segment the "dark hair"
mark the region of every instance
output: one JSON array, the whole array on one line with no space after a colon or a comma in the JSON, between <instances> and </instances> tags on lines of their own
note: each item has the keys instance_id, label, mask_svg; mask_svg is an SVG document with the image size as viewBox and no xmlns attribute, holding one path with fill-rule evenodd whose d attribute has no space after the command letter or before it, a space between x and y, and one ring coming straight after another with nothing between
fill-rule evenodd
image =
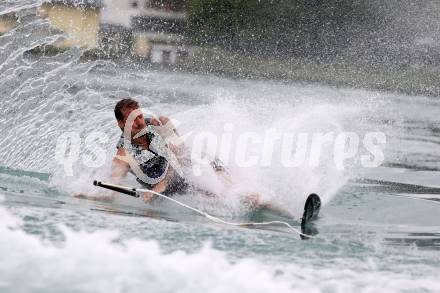
<instances>
[{"instance_id":1,"label":"dark hair","mask_svg":"<svg viewBox=\"0 0 440 293\"><path fill-rule=\"evenodd\" d=\"M115 105L114 111L115 115L115 116L117 120L122 121L124 118L122 111L125 109L134 109L139 108L139 103L136 101L130 98L126 98L121 100Z\"/></svg>"}]
</instances>

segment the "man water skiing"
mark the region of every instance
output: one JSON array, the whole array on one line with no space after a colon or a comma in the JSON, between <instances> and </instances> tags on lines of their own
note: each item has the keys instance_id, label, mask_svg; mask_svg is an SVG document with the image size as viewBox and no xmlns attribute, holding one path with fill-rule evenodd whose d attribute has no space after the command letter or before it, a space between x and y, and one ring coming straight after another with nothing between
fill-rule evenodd
<instances>
[{"instance_id":1,"label":"man water skiing","mask_svg":"<svg viewBox=\"0 0 440 293\"><path fill-rule=\"evenodd\" d=\"M185 155L185 148L179 137L176 129L168 117L161 116L157 117L145 118L141 110L138 102L130 98L126 98L119 101L114 108L114 112L118 127L122 130L122 134L116 146L117 151L112 163L111 181L116 184L130 172L134 174L142 185L155 192L163 194L167 196L178 193L184 193L190 187L184 175L181 167L189 167L191 163L189 159ZM219 160L215 159L210 163L216 173L223 178L225 178L225 169ZM83 197L95 200L111 200L114 196L92 196L81 194L76 194L77 197ZM144 193L143 198L145 202L149 202L156 197L153 193ZM195 187L193 187L205 195L214 196L213 194Z\"/></svg>"},{"instance_id":2,"label":"man water skiing","mask_svg":"<svg viewBox=\"0 0 440 293\"><path fill-rule=\"evenodd\" d=\"M147 118L144 117L138 102L130 98L126 98L119 101L116 105L114 111L118 126L123 132L116 146L117 150L112 166L111 175L111 182L117 183L130 172L134 173L140 183L152 191L143 193L144 202L151 202L156 196L153 192L168 196L178 193L184 193L190 187L180 166L191 167L191 162L185 154L185 147L179 139L179 134L169 118L163 116ZM244 196L242 202L254 208L265 208L290 217L292 216L290 212L281 207L276 207L272 204L262 202L258 194L249 194ZM316 217L319 212L320 200L317 195L311 194L307 200L303 220L309 220ZM215 159L210 164L214 169L215 173L227 184L232 184L219 160ZM196 187L191 187L204 195L212 196L216 195ZM114 197L97 197L85 196L86 198L98 200L109 199Z\"/></svg>"}]
</instances>

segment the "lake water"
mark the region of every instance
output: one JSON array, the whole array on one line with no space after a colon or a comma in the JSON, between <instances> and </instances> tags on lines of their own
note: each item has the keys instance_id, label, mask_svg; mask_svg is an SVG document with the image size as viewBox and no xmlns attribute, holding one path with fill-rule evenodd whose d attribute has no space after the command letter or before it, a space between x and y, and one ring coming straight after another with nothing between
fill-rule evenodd
<instances>
[{"instance_id":1,"label":"lake water","mask_svg":"<svg viewBox=\"0 0 440 293\"><path fill-rule=\"evenodd\" d=\"M52 56L36 56L26 52L32 48L56 41L62 34L51 29L48 22L35 16L37 1L4 1L0 6L0 13L16 11L20 24L12 31L0 37L0 129L2 136L0 143L0 291L5 292L139 292L354 292L438 292L440 264L440 130L438 97L408 96L399 94L260 80L240 80L165 71L134 70L111 61L79 61L83 50L74 48ZM337 167L328 155L332 148L324 148L318 166L284 167L281 161L279 145L275 146L271 163L240 167L231 159L229 165L236 181L232 192L217 199L205 199L202 194L193 193L175 197L185 203L231 221L263 221L277 216L248 210L235 196L250 191L258 192L297 215L295 220L282 219L296 226L307 194L317 192L323 200L321 214L312 227L316 234L312 239L304 240L288 229L274 225L263 229L240 228L217 224L169 202L148 205L138 200L121 195L112 203L103 203L72 197L75 192L102 194L91 183L94 178L105 181L120 133L113 116L113 108L119 98L134 96L151 112L169 116L177 120L181 134L192 134L191 142L197 133L208 132L218 137L229 131L232 135L232 155L240 135L251 132L263 135L272 128L285 133L354 133L363 138L367 133L378 132L385 134L387 143L381 145L384 159L379 168L362 168L358 156L347 160L343 170ZM73 157L72 169L65 166L57 153L60 138L67 133L77 135L81 143L79 155ZM103 162L94 165L87 160L86 138L92 133L104 139L99 143ZM203 176L194 179L205 188L217 188L211 177ZM262 144L254 143L249 150L250 154L265 154ZM369 154L360 144L359 155ZM128 178L126 184L135 185L133 178Z\"/></svg>"}]
</instances>

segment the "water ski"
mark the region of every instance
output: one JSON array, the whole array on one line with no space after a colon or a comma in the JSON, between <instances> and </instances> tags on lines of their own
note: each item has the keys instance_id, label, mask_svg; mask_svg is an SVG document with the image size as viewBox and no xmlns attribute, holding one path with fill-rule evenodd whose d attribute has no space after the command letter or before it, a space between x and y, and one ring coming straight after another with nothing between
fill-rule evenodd
<instances>
[{"instance_id":1,"label":"water ski","mask_svg":"<svg viewBox=\"0 0 440 293\"><path fill-rule=\"evenodd\" d=\"M303 233L300 237L304 240L310 239L309 235L310 236L318 235L318 231L312 222L314 220L318 217L320 211L321 203L320 197L316 194L310 194L307 198L304 208L303 215L301 219L301 232Z\"/></svg>"},{"instance_id":2,"label":"water ski","mask_svg":"<svg viewBox=\"0 0 440 293\"><path fill-rule=\"evenodd\" d=\"M308 196L306 201L305 203L303 215L301 219L301 226L303 226L307 224L311 221L317 218L319 214L321 206L321 201L320 197L316 194L313 193Z\"/></svg>"}]
</instances>

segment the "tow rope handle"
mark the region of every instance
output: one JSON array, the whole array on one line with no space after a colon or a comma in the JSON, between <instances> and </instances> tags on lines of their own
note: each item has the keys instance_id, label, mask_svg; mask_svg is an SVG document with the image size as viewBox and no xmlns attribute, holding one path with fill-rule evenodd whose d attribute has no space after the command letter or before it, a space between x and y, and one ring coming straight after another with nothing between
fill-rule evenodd
<instances>
[{"instance_id":1,"label":"tow rope handle","mask_svg":"<svg viewBox=\"0 0 440 293\"><path fill-rule=\"evenodd\" d=\"M93 185L97 186L111 190L129 195L136 198L139 198L140 196L137 191L136 188L131 188L123 186L107 183L102 182L95 180L93 181Z\"/></svg>"}]
</instances>

